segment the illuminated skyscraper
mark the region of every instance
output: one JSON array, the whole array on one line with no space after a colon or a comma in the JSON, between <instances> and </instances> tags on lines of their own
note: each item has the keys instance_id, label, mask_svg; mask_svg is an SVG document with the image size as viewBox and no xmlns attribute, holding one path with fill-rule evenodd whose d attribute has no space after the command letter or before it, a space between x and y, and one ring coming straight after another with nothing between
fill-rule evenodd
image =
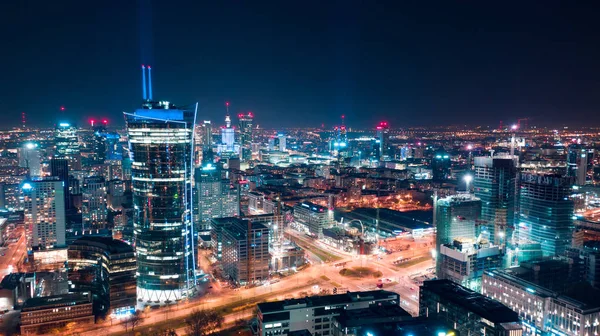
<instances>
[{"instance_id":1,"label":"illuminated skyscraper","mask_svg":"<svg viewBox=\"0 0 600 336\"><path fill-rule=\"evenodd\" d=\"M69 123L61 122L58 125L55 131L55 157L67 159L69 160L69 167L73 170L81 170L81 161L79 140L77 132L77 128Z\"/></svg>"},{"instance_id":2,"label":"illuminated skyscraper","mask_svg":"<svg viewBox=\"0 0 600 336\"><path fill-rule=\"evenodd\" d=\"M65 207L68 211L72 208L72 204L70 195L69 182L69 160L64 158L52 158L50 161L50 166L51 176L58 177L59 180L63 182L63 194Z\"/></svg>"},{"instance_id":3,"label":"illuminated skyscraper","mask_svg":"<svg viewBox=\"0 0 600 336\"><path fill-rule=\"evenodd\" d=\"M213 142L212 137L212 125L210 120L204 120L202 126L202 143L205 148L206 149L211 147Z\"/></svg>"},{"instance_id":4,"label":"illuminated skyscraper","mask_svg":"<svg viewBox=\"0 0 600 336\"><path fill-rule=\"evenodd\" d=\"M38 249L42 250L65 246L66 214L65 210L63 182L56 177L48 177L43 179L27 180L22 184L24 214L26 231L29 244L33 249Z\"/></svg>"},{"instance_id":5,"label":"illuminated skyscraper","mask_svg":"<svg viewBox=\"0 0 600 336\"><path fill-rule=\"evenodd\" d=\"M515 210L517 199L516 179L517 175L516 160L509 157L488 157L475 157L475 173L473 185L474 189L474 193L482 202L481 224L479 228L491 242L497 245L503 245L507 243L510 247L513 240L513 236L515 220Z\"/></svg>"},{"instance_id":6,"label":"illuminated skyscraper","mask_svg":"<svg viewBox=\"0 0 600 336\"><path fill-rule=\"evenodd\" d=\"M93 229L104 228L107 217L107 191L104 177L94 176L92 177L86 177L83 182L82 201L82 213L85 229Z\"/></svg>"},{"instance_id":7,"label":"illuminated skyscraper","mask_svg":"<svg viewBox=\"0 0 600 336\"><path fill-rule=\"evenodd\" d=\"M180 108L166 101L151 101L151 93L140 108L132 113L124 113L126 121L129 140L129 150L132 161L132 175L134 211L133 220L138 269L137 283L138 293L138 300L146 304L174 302L190 296L195 292L196 281L195 274L195 246L193 225L192 184L194 160L193 149L197 104L191 108Z\"/></svg>"},{"instance_id":8,"label":"illuminated skyscraper","mask_svg":"<svg viewBox=\"0 0 600 336\"><path fill-rule=\"evenodd\" d=\"M41 176L40 153L37 143L28 142L18 149L19 166L22 167L28 168L30 176Z\"/></svg>"},{"instance_id":9,"label":"illuminated skyscraper","mask_svg":"<svg viewBox=\"0 0 600 336\"><path fill-rule=\"evenodd\" d=\"M197 192L199 225L198 226L199 234L210 234L210 222L212 218L218 218L239 216L239 200L237 188L232 188L230 180L222 178L220 169L211 163L207 163L196 171L196 184Z\"/></svg>"},{"instance_id":10,"label":"illuminated skyscraper","mask_svg":"<svg viewBox=\"0 0 600 336\"><path fill-rule=\"evenodd\" d=\"M105 162L107 151L107 135L106 124L104 123L94 127L94 139L93 144L94 148L93 155L93 159L95 163L101 164Z\"/></svg>"},{"instance_id":11,"label":"illuminated skyscraper","mask_svg":"<svg viewBox=\"0 0 600 336\"><path fill-rule=\"evenodd\" d=\"M379 160L382 161L384 160L384 156L388 155L389 137L389 126L387 122L380 122L378 126L376 128L377 132L376 137L376 143L378 140L379 148L379 156L380 154Z\"/></svg>"},{"instance_id":12,"label":"illuminated skyscraper","mask_svg":"<svg viewBox=\"0 0 600 336\"><path fill-rule=\"evenodd\" d=\"M436 237L436 247L437 255L440 255L440 245L452 244L455 239L460 238L464 238L471 239L475 238L475 225L481 213L481 200L471 194L458 194L435 200L435 215L434 220L437 232ZM439 257L436 262L438 273L440 273L441 262Z\"/></svg>"},{"instance_id":13,"label":"illuminated skyscraper","mask_svg":"<svg viewBox=\"0 0 600 336\"><path fill-rule=\"evenodd\" d=\"M588 158L589 154L587 149L585 149L582 145L576 144L568 146L567 163L567 176L576 177L576 183L579 185L585 185L586 181L588 165Z\"/></svg>"},{"instance_id":14,"label":"illuminated skyscraper","mask_svg":"<svg viewBox=\"0 0 600 336\"><path fill-rule=\"evenodd\" d=\"M233 151L233 148L235 140L235 134L234 130L231 126L231 119L229 115L230 114L227 114L225 119L226 125L221 131L222 137L222 144L226 146L225 150L228 151Z\"/></svg>"},{"instance_id":15,"label":"illuminated skyscraper","mask_svg":"<svg viewBox=\"0 0 600 336\"><path fill-rule=\"evenodd\" d=\"M252 112L248 112L247 114L242 113L238 115L239 123L240 138L240 142L242 154L241 156L243 161L249 161L252 157L252 150L251 146L253 139L253 120L254 116Z\"/></svg>"},{"instance_id":16,"label":"illuminated skyscraper","mask_svg":"<svg viewBox=\"0 0 600 336\"><path fill-rule=\"evenodd\" d=\"M450 155L441 147L439 150L435 152L432 159L431 164L433 179L440 181L448 179L450 176L451 162Z\"/></svg>"},{"instance_id":17,"label":"illuminated skyscraper","mask_svg":"<svg viewBox=\"0 0 600 336\"><path fill-rule=\"evenodd\" d=\"M286 151L287 149L287 139L285 134L278 134L279 144L279 150L282 151Z\"/></svg>"},{"instance_id":18,"label":"illuminated skyscraper","mask_svg":"<svg viewBox=\"0 0 600 336\"><path fill-rule=\"evenodd\" d=\"M519 212L519 237L541 244L543 256L558 256L563 254L565 250L571 243L574 226L573 220L574 212L574 203L569 197L572 193L572 187L575 181L573 177L563 177L559 175L526 173L522 173L520 183Z\"/></svg>"}]
</instances>

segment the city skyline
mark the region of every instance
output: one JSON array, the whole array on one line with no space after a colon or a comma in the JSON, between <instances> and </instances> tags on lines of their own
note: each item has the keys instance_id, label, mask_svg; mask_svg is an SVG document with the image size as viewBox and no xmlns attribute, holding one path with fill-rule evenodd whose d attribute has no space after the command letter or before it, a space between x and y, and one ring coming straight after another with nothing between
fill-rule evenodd
<instances>
[{"instance_id":1,"label":"city skyline","mask_svg":"<svg viewBox=\"0 0 600 336\"><path fill-rule=\"evenodd\" d=\"M146 0L101 3L26 0L1 6L0 36L8 50L0 55L4 80L0 85L0 240L0 335L116 336L121 335L178 336L190 335L421 336L491 335L496 336L587 336L600 334L600 120L598 92L600 45L600 5L549 1L542 3L424 3L340 1L216 3Z\"/></svg>"},{"instance_id":2,"label":"city skyline","mask_svg":"<svg viewBox=\"0 0 600 336\"><path fill-rule=\"evenodd\" d=\"M600 70L595 61L599 55L596 31L600 30L592 14L596 5L576 5L553 2L519 5L519 12L506 5L438 3L433 11L427 5L387 3L383 5L333 2L324 4L313 3L300 7L290 4L272 3L227 5L186 3L177 5L148 1L104 4L98 7L69 1L60 6L33 1L28 7L25 3L3 4L12 15L2 22L11 34L3 37L16 53L4 53L0 58L8 81L0 84L0 108L8 126L21 125L21 112L26 112L30 126L49 126L64 118L83 125L89 116L104 116L113 124L125 125L120 112L140 104L139 64L149 64L154 67L155 98L184 103L199 102L199 115L208 120L222 120L225 100L232 103L232 114L254 112L261 127L274 127L335 125L344 114L349 126L375 125L382 120L388 120L392 128L398 127L458 124L496 126L500 120L508 121L528 117L537 124L578 126L598 122L596 90Z\"/></svg>"}]
</instances>

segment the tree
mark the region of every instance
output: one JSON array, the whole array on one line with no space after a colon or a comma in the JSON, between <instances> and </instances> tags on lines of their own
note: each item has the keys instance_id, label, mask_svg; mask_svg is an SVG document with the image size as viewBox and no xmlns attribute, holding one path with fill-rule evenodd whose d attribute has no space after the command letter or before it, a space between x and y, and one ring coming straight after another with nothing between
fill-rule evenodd
<instances>
[{"instance_id":1,"label":"tree","mask_svg":"<svg viewBox=\"0 0 600 336\"><path fill-rule=\"evenodd\" d=\"M175 329L164 328L160 328L150 333L148 336L178 336L175 330Z\"/></svg>"},{"instance_id":2,"label":"tree","mask_svg":"<svg viewBox=\"0 0 600 336\"><path fill-rule=\"evenodd\" d=\"M189 336L203 336L208 335L215 331L222 326L224 321L224 317L216 311L212 310L194 310L186 319L186 331Z\"/></svg>"},{"instance_id":3,"label":"tree","mask_svg":"<svg viewBox=\"0 0 600 336\"><path fill-rule=\"evenodd\" d=\"M139 325L143 319L141 315L141 311L137 310L131 315L125 319L123 323L125 327L126 333L127 331L129 326L131 327L131 331L134 331L135 327Z\"/></svg>"}]
</instances>

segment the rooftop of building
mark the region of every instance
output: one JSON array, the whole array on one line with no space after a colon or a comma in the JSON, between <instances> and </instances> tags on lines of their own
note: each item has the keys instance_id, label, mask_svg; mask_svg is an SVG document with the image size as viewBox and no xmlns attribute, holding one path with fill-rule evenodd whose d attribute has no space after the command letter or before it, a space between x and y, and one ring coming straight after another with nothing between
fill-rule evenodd
<instances>
[{"instance_id":1,"label":"rooftop of building","mask_svg":"<svg viewBox=\"0 0 600 336\"><path fill-rule=\"evenodd\" d=\"M306 307L316 307L342 304L357 301L361 301L378 300L390 298L398 298L398 294L392 292L381 290L375 290L377 291L354 292L350 292L343 294L320 296L316 296L279 301L258 303L258 308L263 314L272 312L276 312L286 310L291 310Z\"/></svg>"},{"instance_id":2,"label":"rooftop of building","mask_svg":"<svg viewBox=\"0 0 600 336\"><path fill-rule=\"evenodd\" d=\"M476 202L480 202L481 200L473 194L469 193L460 193L458 194L452 195L439 199L438 200L438 206L450 206L459 204L463 203Z\"/></svg>"},{"instance_id":3,"label":"rooftop of building","mask_svg":"<svg viewBox=\"0 0 600 336\"><path fill-rule=\"evenodd\" d=\"M316 212L326 212L327 210L327 208L323 206L311 202L305 201L304 201L297 204L296 205L296 206L306 208Z\"/></svg>"},{"instance_id":4,"label":"rooftop of building","mask_svg":"<svg viewBox=\"0 0 600 336\"><path fill-rule=\"evenodd\" d=\"M115 239L111 237L89 236L83 236L71 243L69 247L78 246L92 246L100 248L111 254L123 253L134 252L133 247L123 241Z\"/></svg>"},{"instance_id":5,"label":"rooftop of building","mask_svg":"<svg viewBox=\"0 0 600 336\"><path fill-rule=\"evenodd\" d=\"M24 310L30 310L43 309L47 306L54 306L75 305L79 304L92 303L88 294L80 293L70 293L68 294L51 296L39 297L33 298L26 300L22 308Z\"/></svg>"},{"instance_id":6,"label":"rooftop of building","mask_svg":"<svg viewBox=\"0 0 600 336\"><path fill-rule=\"evenodd\" d=\"M21 282L22 278L33 278L34 274L35 273L10 273L4 277L0 283L0 289L14 290L19 284Z\"/></svg>"},{"instance_id":7,"label":"rooftop of building","mask_svg":"<svg viewBox=\"0 0 600 336\"><path fill-rule=\"evenodd\" d=\"M486 319L495 323L513 322L519 320L518 314L499 302L466 288L451 281L446 280L437 280L425 281L421 288L421 293L426 290L434 293L457 305Z\"/></svg>"},{"instance_id":8,"label":"rooftop of building","mask_svg":"<svg viewBox=\"0 0 600 336\"><path fill-rule=\"evenodd\" d=\"M491 270L485 271L486 274L495 278L502 278L510 281L523 287L528 291L540 297L554 297L579 307L584 310L600 310L600 289L595 288L586 282L570 282L566 289L559 291L550 289L535 283L535 279L530 276L533 272L533 268L521 267L522 266L501 270ZM557 263L545 261L540 263L533 263L532 265L540 264L555 267ZM554 269L558 275L563 273L558 269Z\"/></svg>"},{"instance_id":9,"label":"rooftop of building","mask_svg":"<svg viewBox=\"0 0 600 336\"><path fill-rule=\"evenodd\" d=\"M413 319L412 315L396 304L378 304L374 305L371 305L367 308L362 309L344 310L336 319L345 327L351 327L374 323L380 323L412 320Z\"/></svg>"},{"instance_id":10,"label":"rooftop of building","mask_svg":"<svg viewBox=\"0 0 600 336\"><path fill-rule=\"evenodd\" d=\"M390 209L379 208L379 212L380 228L394 230L398 228L393 226L395 226L412 229L424 229L432 227L433 219L433 211L429 210L416 210L403 212ZM334 217L338 220L344 217L344 222L354 219L361 219L365 225L371 225L377 217L377 208L358 208L348 212L341 211L343 209L336 209Z\"/></svg>"}]
</instances>

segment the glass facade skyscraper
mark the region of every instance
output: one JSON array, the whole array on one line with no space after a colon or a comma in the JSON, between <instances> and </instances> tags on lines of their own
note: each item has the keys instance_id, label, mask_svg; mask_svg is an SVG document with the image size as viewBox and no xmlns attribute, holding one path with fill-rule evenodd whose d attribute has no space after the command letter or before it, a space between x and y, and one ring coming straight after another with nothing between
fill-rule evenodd
<instances>
[{"instance_id":1,"label":"glass facade skyscraper","mask_svg":"<svg viewBox=\"0 0 600 336\"><path fill-rule=\"evenodd\" d=\"M242 154L242 160L247 161L252 160L252 152L251 145L253 137L253 120L254 116L252 112L248 112L247 114L242 114L244 113L238 115L240 136L240 142Z\"/></svg>"},{"instance_id":2,"label":"glass facade skyscraper","mask_svg":"<svg viewBox=\"0 0 600 336\"><path fill-rule=\"evenodd\" d=\"M571 244L573 229L574 203L569 197L572 192L572 187L575 181L574 177L564 177L556 174L522 173L520 181L519 228L519 236L541 244L543 256L555 256L562 255L567 247Z\"/></svg>"},{"instance_id":3,"label":"glass facade skyscraper","mask_svg":"<svg viewBox=\"0 0 600 336\"><path fill-rule=\"evenodd\" d=\"M239 201L238 188L232 188L230 180L222 178L220 168L210 163L208 163L203 166L196 169L196 185L198 205L198 224L197 226L199 234L210 235L210 224L212 218L234 217L239 215Z\"/></svg>"},{"instance_id":4,"label":"glass facade skyscraper","mask_svg":"<svg viewBox=\"0 0 600 336\"><path fill-rule=\"evenodd\" d=\"M481 203L480 199L471 194L464 193L450 196L436 200L435 209L435 218L434 220L437 232L436 239L436 250L438 258L436 264L438 275L440 272L440 246L446 244L452 244L455 238L475 238L475 223L479 218L481 211Z\"/></svg>"},{"instance_id":5,"label":"glass facade skyscraper","mask_svg":"<svg viewBox=\"0 0 600 336\"><path fill-rule=\"evenodd\" d=\"M475 157L474 194L481 199L482 207L479 229L479 233L484 233L493 244L502 245L506 244L510 246L512 242L515 222L515 208L517 200L516 187L517 170L515 159L508 157Z\"/></svg>"},{"instance_id":6,"label":"glass facade skyscraper","mask_svg":"<svg viewBox=\"0 0 600 336\"><path fill-rule=\"evenodd\" d=\"M179 108L166 101L146 101L141 108L132 113L125 113L132 164L131 172L133 187L134 219L134 233L138 267L137 284L137 296L139 301L145 304L170 303L194 294L196 284L195 271L195 243L194 239L192 197L192 184L194 160L193 153L194 129L197 105L193 109Z\"/></svg>"},{"instance_id":7,"label":"glass facade skyscraper","mask_svg":"<svg viewBox=\"0 0 600 336\"><path fill-rule=\"evenodd\" d=\"M81 170L81 160L79 138L77 128L69 123L61 122L58 125L55 131L55 157L69 160L69 167L73 170Z\"/></svg>"}]
</instances>

